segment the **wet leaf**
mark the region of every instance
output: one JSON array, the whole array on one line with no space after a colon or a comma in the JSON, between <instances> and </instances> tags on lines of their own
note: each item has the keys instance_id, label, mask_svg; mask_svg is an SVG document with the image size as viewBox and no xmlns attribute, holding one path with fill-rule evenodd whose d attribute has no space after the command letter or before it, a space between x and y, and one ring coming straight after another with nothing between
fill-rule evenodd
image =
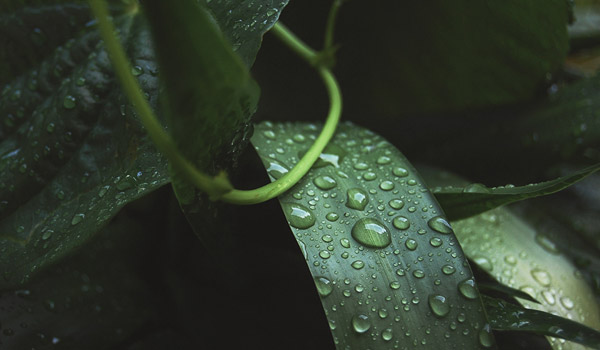
<instances>
[{"instance_id":1,"label":"wet leaf","mask_svg":"<svg viewBox=\"0 0 600 350\"><path fill-rule=\"evenodd\" d=\"M139 242L155 236L149 234L150 224L119 216L80 251L51 268L17 289L0 292L0 304L2 328L0 335L0 347L8 349L107 349L118 347L133 337L139 336L145 328L153 325L157 319L157 311L151 289L140 273L149 259L149 253L142 248L147 245Z\"/></svg>"},{"instance_id":2,"label":"wet leaf","mask_svg":"<svg viewBox=\"0 0 600 350\"><path fill-rule=\"evenodd\" d=\"M599 163L553 180L519 187L509 186L490 188L480 184L473 184L457 187L436 187L432 191L444 209L451 220L457 220L476 215L497 207L525 199L532 198L554 193L564 189L582 180L600 169L600 163Z\"/></svg>"},{"instance_id":3,"label":"wet leaf","mask_svg":"<svg viewBox=\"0 0 600 350\"><path fill-rule=\"evenodd\" d=\"M484 303L491 325L494 330L512 331L525 331L563 339L578 343L596 349L600 349L600 332L568 319L545 312L541 311L528 309L502 300L483 296Z\"/></svg>"},{"instance_id":4,"label":"wet leaf","mask_svg":"<svg viewBox=\"0 0 600 350\"><path fill-rule=\"evenodd\" d=\"M485 213L465 219L451 222L457 237L466 255L482 269L500 283L522 291L539 301L540 304L521 299L517 299L521 305L533 309L553 313L580 323L592 328L600 329L600 308L590 287L582 277L581 273L570 259L561 253L547 234L549 227L539 228L539 223L533 226L524 219L514 214L511 210L504 208L497 208ZM441 186L452 185L464 186L465 180L447 172L424 168L420 168L421 173L425 174L428 184ZM569 343L562 344L558 340L550 338L550 342L554 349L583 349L580 345Z\"/></svg>"},{"instance_id":5,"label":"wet leaf","mask_svg":"<svg viewBox=\"0 0 600 350\"><path fill-rule=\"evenodd\" d=\"M415 170L397 150L380 136L347 122L340 126L332 142L306 177L278 199L313 277L337 348L381 348L418 346L464 349L494 347L494 341L485 320L478 292L466 260L441 210ZM319 126L311 124L272 124L267 122L258 125L252 142L272 179L277 178L289 170L317 136Z\"/></svg>"},{"instance_id":6,"label":"wet leaf","mask_svg":"<svg viewBox=\"0 0 600 350\"><path fill-rule=\"evenodd\" d=\"M4 87L0 102L0 250L0 290L25 282L35 273L63 256L90 238L127 203L146 194L168 182L166 163L155 149L119 88L112 74L112 68L94 27L85 27L62 46L59 46L38 65L17 77ZM115 17L120 34L134 65L142 70L138 78L151 103L155 106L158 86L152 48L143 18L132 13L126 13Z\"/></svg>"}]
</instances>

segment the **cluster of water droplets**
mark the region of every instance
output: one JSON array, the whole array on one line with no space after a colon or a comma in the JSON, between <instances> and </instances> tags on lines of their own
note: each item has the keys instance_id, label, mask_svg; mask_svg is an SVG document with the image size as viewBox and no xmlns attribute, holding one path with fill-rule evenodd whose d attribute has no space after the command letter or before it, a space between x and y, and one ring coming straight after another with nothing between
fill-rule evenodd
<instances>
[{"instance_id":1,"label":"cluster of water droplets","mask_svg":"<svg viewBox=\"0 0 600 350\"><path fill-rule=\"evenodd\" d=\"M333 141L326 148L308 175L281 199L283 210L310 268L337 344L351 338L354 343L378 341L388 342L397 348L415 342L422 345L432 341L439 331L417 331L414 324L406 324L412 312L430 316L431 327L441 328L450 337L463 337L466 343L477 337L484 324L483 320L468 320L465 315L480 308L477 291L460 249L456 243L451 226L445 219L420 179L399 153L383 139L365 130L358 131L352 126L342 126ZM284 175L304 154L316 137L319 127L309 124L300 128L289 125L274 125L267 122L257 127L258 134L253 141L271 177L277 179ZM349 319L344 316L349 312L353 315ZM481 342L480 346L492 346Z\"/></svg>"}]
</instances>

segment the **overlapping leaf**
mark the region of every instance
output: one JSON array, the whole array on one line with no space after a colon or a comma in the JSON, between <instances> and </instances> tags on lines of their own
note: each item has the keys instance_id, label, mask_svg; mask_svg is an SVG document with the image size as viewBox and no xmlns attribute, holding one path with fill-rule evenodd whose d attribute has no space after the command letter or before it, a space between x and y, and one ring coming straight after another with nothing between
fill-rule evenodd
<instances>
[{"instance_id":1,"label":"overlapping leaf","mask_svg":"<svg viewBox=\"0 0 600 350\"><path fill-rule=\"evenodd\" d=\"M396 149L376 134L351 124L344 124L307 176L279 199L288 221L312 274L336 344L339 349L369 348L376 349L421 347L430 349L439 348L473 349L494 346L471 271L448 223L444 220L442 211L414 169ZM288 171L316 138L319 127L311 124L277 124L263 123L258 125L252 141L272 179L278 178Z\"/></svg>"}]
</instances>

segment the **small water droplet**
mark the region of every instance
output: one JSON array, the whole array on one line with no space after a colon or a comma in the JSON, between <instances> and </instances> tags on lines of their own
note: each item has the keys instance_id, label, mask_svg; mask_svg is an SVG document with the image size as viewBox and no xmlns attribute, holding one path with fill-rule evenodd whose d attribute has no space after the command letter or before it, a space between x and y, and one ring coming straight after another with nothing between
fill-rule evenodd
<instances>
[{"instance_id":1,"label":"small water droplet","mask_svg":"<svg viewBox=\"0 0 600 350\"><path fill-rule=\"evenodd\" d=\"M407 169L400 167L395 167L394 169L393 167L392 173L396 176L401 177L405 177L409 175L409 173Z\"/></svg>"},{"instance_id":2,"label":"small water droplet","mask_svg":"<svg viewBox=\"0 0 600 350\"><path fill-rule=\"evenodd\" d=\"M442 271L445 275L449 275L453 274L456 270L456 268L454 266L450 265L446 265L442 266Z\"/></svg>"},{"instance_id":3,"label":"small water droplet","mask_svg":"<svg viewBox=\"0 0 600 350\"><path fill-rule=\"evenodd\" d=\"M319 252L319 256L323 259L327 259L330 258L331 255L330 254L327 250L323 250Z\"/></svg>"},{"instance_id":4,"label":"small water droplet","mask_svg":"<svg viewBox=\"0 0 600 350\"><path fill-rule=\"evenodd\" d=\"M443 243L442 239L441 239L438 237L434 237L430 239L430 242L431 246L436 247L438 247L442 245Z\"/></svg>"},{"instance_id":5,"label":"small water droplet","mask_svg":"<svg viewBox=\"0 0 600 350\"><path fill-rule=\"evenodd\" d=\"M574 302L569 298L565 296L566 297L561 297L560 300L561 303L565 308L569 310L573 309L574 305Z\"/></svg>"},{"instance_id":6,"label":"small water droplet","mask_svg":"<svg viewBox=\"0 0 600 350\"><path fill-rule=\"evenodd\" d=\"M551 278L549 274L545 271L541 269L537 268L532 270L531 269L531 274L536 281L543 286L549 286L551 283Z\"/></svg>"},{"instance_id":7,"label":"small water droplet","mask_svg":"<svg viewBox=\"0 0 600 350\"><path fill-rule=\"evenodd\" d=\"M342 238L341 240L340 238L340 243L342 246L342 247L346 248L350 248L350 241L348 239L344 238Z\"/></svg>"},{"instance_id":8,"label":"small water droplet","mask_svg":"<svg viewBox=\"0 0 600 350\"><path fill-rule=\"evenodd\" d=\"M392 209L399 210L403 208L405 204L401 199L391 199L388 204Z\"/></svg>"},{"instance_id":9,"label":"small water droplet","mask_svg":"<svg viewBox=\"0 0 600 350\"><path fill-rule=\"evenodd\" d=\"M48 133L53 133L53 132L55 129L55 124L52 122L51 122L47 125L46 129Z\"/></svg>"},{"instance_id":10,"label":"small water droplet","mask_svg":"<svg viewBox=\"0 0 600 350\"><path fill-rule=\"evenodd\" d=\"M493 266L491 262L488 258L481 256L474 256L472 259L477 265L483 269L488 272L490 272L493 270Z\"/></svg>"},{"instance_id":11,"label":"small water droplet","mask_svg":"<svg viewBox=\"0 0 600 350\"><path fill-rule=\"evenodd\" d=\"M362 218L355 223L351 232L352 237L359 243L372 248L383 248L387 246L391 243L391 238L389 230L379 220L372 218Z\"/></svg>"},{"instance_id":12,"label":"small water droplet","mask_svg":"<svg viewBox=\"0 0 600 350\"><path fill-rule=\"evenodd\" d=\"M405 230L409 228L410 227L410 223L409 219L403 216L398 216L393 219L393 226L398 229L401 230Z\"/></svg>"},{"instance_id":13,"label":"small water droplet","mask_svg":"<svg viewBox=\"0 0 600 350\"><path fill-rule=\"evenodd\" d=\"M393 190L395 186L393 182L388 180L381 182L379 186L382 190L387 191Z\"/></svg>"},{"instance_id":14,"label":"small water droplet","mask_svg":"<svg viewBox=\"0 0 600 350\"><path fill-rule=\"evenodd\" d=\"M430 309L436 316L441 317L445 317L450 311L450 306L445 296L437 294L438 295L430 295L428 299Z\"/></svg>"},{"instance_id":15,"label":"small water droplet","mask_svg":"<svg viewBox=\"0 0 600 350\"><path fill-rule=\"evenodd\" d=\"M440 233L445 234L449 234L453 232L453 231L449 223L444 218L440 216L438 216L431 218L428 222L428 226L432 229Z\"/></svg>"},{"instance_id":16,"label":"small water droplet","mask_svg":"<svg viewBox=\"0 0 600 350\"><path fill-rule=\"evenodd\" d=\"M80 223L85 217L85 214L81 213L79 213L74 215L71 221L71 225L76 225Z\"/></svg>"},{"instance_id":17,"label":"small water droplet","mask_svg":"<svg viewBox=\"0 0 600 350\"><path fill-rule=\"evenodd\" d=\"M406 248L412 251L416 250L418 246L418 242L416 240L412 239L407 239L405 243Z\"/></svg>"},{"instance_id":18,"label":"small water droplet","mask_svg":"<svg viewBox=\"0 0 600 350\"><path fill-rule=\"evenodd\" d=\"M458 284L458 287L459 291L465 298L470 299L476 299L478 295L477 290L475 286L475 281L471 278L464 280Z\"/></svg>"},{"instance_id":19,"label":"small water droplet","mask_svg":"<svg viewBox=\"0 0 600 350\"><path fill-rule=\"evenodd\" d=\"M389 164L391 162L391 158L390 158L386 156L381 156L377 159L376 163L382 165Z\"/></svg>"},{"instance_id":20,"label":"small water droplet","mask_svg":"<svg viewBox=\"0 0 600 350\"><path fill-rule=\"evenodd\" d=\"M315 277L314 280L316 287L318 292L321 297L326 297L331 294L333 290L333 286L332 282L328 279L324 277Z\"/></svg>"},{"instance_id":21,"label":"small water droplet","mask_svg":"<svg viewBox=\"0 0 600 350\"><path fill-rule=\"evenodd\" d=\"M489 324L485 324L479 332L479 341L482 346L488 348L492 347L494 344L494 340L491 328Z\"/></svg>"},{"instance_id":22,"label":"small water droplet","mask_svg":"<svg viewBox=\"0 0 600 350\"><path fill-rule=\"evenodd\" d=\"M337 213L333 212L328 212L330 213L326 214L326 219L332 222L334 222L338 220L339 219L339 215Z\"/></svg>"},{"instance_id":23,"label":"small water droplet","mask_svg":"<svg viewBox=\"0 0 600 350\"><path fill-rule=\"evenodd\" d=\"M550 253L556 255L560 253L560 251L558 247L550 238L543 234L542 234L537 233L535 237L535 241L545 250Z\"/></svg>"},{"instance_id":24,"label":"small water droplet","mask_svg":"<svg viewBox=\"0 0 600 350\"><path fill-rule=\"evenodd\" d=\"M413 276L416 278L420 279L424 277L425 275L424 271L419 269L413 271Z\"/></svg>"},{"instance_id":25,"label":"small water droplet","mask_svg":"<svg viewBox=\"0 0 600 350\"><path fill-rule=\"evenodd\" d=\"M485 185L478 183L473 183L464 187L462 192L465 193L490 193L490 191Z\"/></svg>"},{"instance_id":26,"label":"small water droplet","mask_svg":"<svg viewBox=\"0 0 600 350\"><path fill-rule=\"evenodd\" d=\"M366 332L370 329L371 325L368 316L367 316L363 314L359 314L353 316L351 321L354 331L359 334L362 334Z\"/></svg>"},{"instance_id":27,"label":"small water droplet","mask_svg":"<svg viewBox=\"0 0 600 350\"><path fill-rule=\"evenodd\" d=\"M310 209L300 204L292 203L281 203L285 215L290 225L299 229L305 229L313 226L316 220Z\"/></svg>"},{"instance_id":28,"label":"small water droplet","mask_svg":"<svg viewBox=\"0 0 600 350\"><path fill-rule=\"evenodd\" d=\"M138 65L131 67L131 74L135 76L138 76L144 73L144 71L142 67Z\"/></svg>"},{"instance_id":29,"label":"small water droplet","mask_svg":"<svg viewBox=\"0 0 600 350\"><path fill-rule=\"evenodd\" d=\"M63 104L64 108L68 109L72 109L76 106L77 102L77 100L74 96L70 95L66 95L63 101Z\"/></svg>"},{"instance_id":30,"label":"small water droplet","mask_svg":"<svg viewBox=\"0 0 600 350\"><path fill-rule=\"evenodd\" d=\"M382 339L386 341L390 341L393 337L393 332L391 328L386 328L381 334Z\"/></svg>"},{"instance_id":31,"label":"small water droplet","mask_svg":"<svg viewBox=\"0 0 600 350\"><path fill-rule=\"evenodd\" d=\"M399 289L401 285L400 286L400 282L396 281L392 281L391 283L390 281L390 288L394 290L395 290Z\"/></svg>"},{"instance_id":32,"label":"small water droplet","mask_svg":"<svg viewBox=\"0 0 600 350\"><path fill-rule=\"evenodd\" d=\"M332 189L336 187L337 183L334 178L331 177L326 175L316 177L313 181L313 183L319 188L323 190L328 190Z\"/></svg>"},{"instance_id":33,"label":"small water droplet","mask_svg":"<svg viewBox=\"0 0 600 350\"><path fill-rule=\"evenodd\" d=\"M556 301L553 293L547 290L545 290L541 292L542 298L550 305L554 305Z\"/></svg>"},{"instance_id":34,"label":"small water droplet","mask_svg":"<svg viewBox=\"0 0 600 350\"><path fill-rule=\"evenodd\" d=\"M372 181L376 179L377 178L377 174L373 172L365 172L363 175L363 179L367 181Z\"/></svg>"},{"instance_id":35,"label":"small water droplet","mask_svg":"<svg viewBox=\"0 0 600 350\"><path fill-rule=\"evenodd\" d=\"M353 188L348 190L347 191L347 195L346 206L349 208L359 210L364 210L369 201L367 195L365 191L359 188Z\"/></svg>"},{"instance_id":36,"label":"small water droplet","mask_svg":"<svg viewBox=\"0 0 600 350\"><path fill-rule=\"evenodd\" d=\"M42 240L46 240L50 239L54 231L52 230L47 230L44 232L43 233L41 238Z\"/></svg>"},{"instance_id":37,"label":"small water droplet","mask_svg":"<svg viewBox=\"0 0 600 350\"><path fill-rule=\"evenodd\" d=\"M267 138L273 140L276 138L276 135L274 131L270 130L267 130L263 132L263 135Z\"/></svg>"},{"instance_id":38,"label":"small water droplet","mask_svg":"<svg viewBox=\"0 0 600 350\"><path fill-rule=\"evenodd\" d=\"M364 268L364 262L360 260L357 260L353 262L352 261L351 265L354 269L359 270L363 268Z\"/></svg>"}]
</instances>

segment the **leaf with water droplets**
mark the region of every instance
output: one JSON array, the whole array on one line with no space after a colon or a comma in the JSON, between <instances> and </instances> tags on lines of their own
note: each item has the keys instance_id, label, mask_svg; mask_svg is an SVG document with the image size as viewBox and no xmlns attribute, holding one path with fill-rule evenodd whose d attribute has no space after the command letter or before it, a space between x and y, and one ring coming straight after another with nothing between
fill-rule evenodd
<instances>
[{"instance_id":1,"label":"leaf with water droplets","mask_svg":"<svg viewBox=\"0 0 600 350\"><path fill-rule=\"evenodd\" d=\"M463 186L459 186L437 187L432 190L440 204L441 204L450 220L457 220L476 215L500 206L527 199L546 195L554 193L564 189L584 179L588 176L600 170L600 163L580 170L568 175L549 181L517 187L513 186L509 186L489 188L479 184L474 184Z\"/></svg>"},{"instance_id":2,"label":"leaf with water droplets","mask_svg":"<svg viewBox=\"0 0 600 350\"><path fill-rule=\"evenodd\" d=\"M5 85L0 100L0 272L0 289L21 284L34 274L79 246L97 232L127 203L146 194L168 182L166 161L158 154L120 90L113 76L111 64L94 27L86 24L90 18L81 11L72 12L68 5L55 5L48 7L24 7L14 13L4 15L10 18L25 13L56 11L68 17L78 15L83 17L73 17L72 22L79 23L77 30L71 29L69 38L40 57L24 72ZM144 68L145 73L137 77L151 104L155 106L158 86L152 48L143 19L134 13L116 11L113 16L122 39L134 64ZM25 27L36 25L27 19ZM47 45L59 43L59 39L49 41Z\"/></svg>"},{"instance_id":3,"label":"leaf with water droplets","mask_svg":"<svg viewBox=\"0 0 600 350\"><path fill-rule=\"evenodd\" d=\"M531 332L551 337L565 339L595 349L600 349L600 331L591 328L584 325L565 318L541 311L529 309L502 300L484 296L483 298L486 311L489 317L492 329L506 331L522 331Z\"/></svg>"},{"instance_id":4,"label":"leaf with water droplets","mask_svg":"<svg viewBox=\"0 0 600 350\"><path fill-rule=\"evenodd\" d=\"M279 198L281 206L313 276L337 349L360 348L380 349L412 347L416 344L423 348L472 349L494 346L492 336L481 338L480 333L485 331L486 320L473 277L460 247L443 213L415 170L393 146L372 132L347 123L341 125L321 159L300 182ZM293 166L308 147L308 140L314 140L320 126L309 124L273 124L266 122L257 126L252 142L264 164L278 163Z\"/></svg>"},{"instance_id":5,"label":"leaf with water droplets","mask_svg":"<svg viewBox=\"0 0 600 350\"><path fill-rule=\"evenodd\" d=\"M464 219L451 222L457 237L467 256L483 270L500 283L528 294L535 299L538 303L516 297L519 303L529 308L552 313L584 324L589 327L600 329L600 307L595 298L591 288L582 277L581 273L571 259L561 253L547 237L548 232L556 228L552 225L538 229L539 223L534 225L526 220L532 215L519 216L506 208L497 208L488 212ZM441 186L451 185L464 186L466 181L452 174L429 168L419 168L430 185ZM549 340L554 349L574 350L584 349L580 345L568 342L563 343L551 338Z\"/></svg>"}]
</instances>

